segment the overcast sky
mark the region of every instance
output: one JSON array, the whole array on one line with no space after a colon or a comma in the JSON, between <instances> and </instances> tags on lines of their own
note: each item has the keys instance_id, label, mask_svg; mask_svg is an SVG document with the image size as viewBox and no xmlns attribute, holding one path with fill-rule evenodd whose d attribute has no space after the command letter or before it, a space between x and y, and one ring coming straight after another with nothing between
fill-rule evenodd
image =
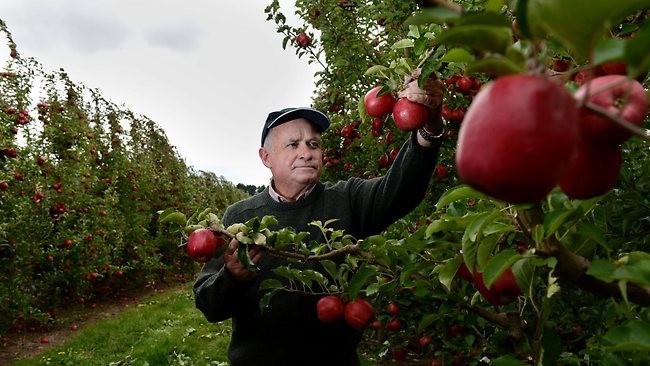
<instances>
[{"instance_id":1,"label":"overcast sky","mask_svg":"<svg viewBox=\"0 0 650 366\"><path fill-rule=\"evenodd\" d=\"M210 171L234 183L267 185L271 174L260 162L257 153L262 125L269 111L289 106L310 105L314 85L314 76L317 66L308 64L306 58L298 59L293 48L281 49L283 35L275 32L275 23L266 21L264 9L272 0L223 1L213 0L0 0L0 18L5 21L22 56L34 58L51 72L63 68L72 80L92 89L99 89L106 98L153 120L161 127L187 164L199 170ZM301 26L294 14L293 0L279 1L290 25ZM9 51L4 40L1 46L4 61Z\"/></svg>"}]
</instances>

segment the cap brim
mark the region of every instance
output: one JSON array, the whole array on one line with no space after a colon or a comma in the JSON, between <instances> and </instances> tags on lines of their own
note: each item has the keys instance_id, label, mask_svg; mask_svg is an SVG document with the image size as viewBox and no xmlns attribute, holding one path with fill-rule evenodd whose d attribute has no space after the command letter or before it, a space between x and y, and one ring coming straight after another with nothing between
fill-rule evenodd
<instances>
[{"instance_id":1,"label":"cap brim","mask_svg":"<svg viewBox=\"0 0 650 366\"><path fill-rule=\"evenodd\" d=\"M306 119L316 126L320 133L327 130L330 124L330 120L324 113L312 108L303 107L301 108L285 109L272 120L266 122L262 136L262 146L267 134L270 129L284 123L295 119L302 118Z\"/></svg>"}]
</instances>

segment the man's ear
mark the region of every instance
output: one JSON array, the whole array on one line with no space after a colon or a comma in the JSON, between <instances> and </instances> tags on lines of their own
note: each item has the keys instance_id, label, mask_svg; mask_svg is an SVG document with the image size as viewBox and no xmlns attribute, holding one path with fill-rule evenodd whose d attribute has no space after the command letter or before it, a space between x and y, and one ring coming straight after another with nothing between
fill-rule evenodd
<instances>
[{"instance_id":1,"label":"man's ear","mask_svg":"<svg viewBox=\"0 0 650 366\"><path fill-rule=\"evenodd\" d=\"M271 167L269 156L270 155L266 148L262 147L260 147L258 151L259 156L262 162L266 167L270 169Z\"/></svg>"}]
</instances>

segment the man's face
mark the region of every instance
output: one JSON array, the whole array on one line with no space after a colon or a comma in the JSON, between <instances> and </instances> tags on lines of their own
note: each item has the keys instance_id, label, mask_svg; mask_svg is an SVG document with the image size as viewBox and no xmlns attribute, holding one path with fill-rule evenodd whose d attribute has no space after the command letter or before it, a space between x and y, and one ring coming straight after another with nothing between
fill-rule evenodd
<instances>
[{"instance_id":1,"label":"man's face","mask_svg":"<svg viewBox=\"0 0 650 366\"><path fill-rule=\"evenodd\" d=\"M305 119L299 118L281 124L273 128L269 132L265 146L260 149L260 156L264 164L271 170L276 188L282 195L291 195L295 192L318 181L322 170L322 159L321 136L315 126Z\"/></svg>"}]
</instances>

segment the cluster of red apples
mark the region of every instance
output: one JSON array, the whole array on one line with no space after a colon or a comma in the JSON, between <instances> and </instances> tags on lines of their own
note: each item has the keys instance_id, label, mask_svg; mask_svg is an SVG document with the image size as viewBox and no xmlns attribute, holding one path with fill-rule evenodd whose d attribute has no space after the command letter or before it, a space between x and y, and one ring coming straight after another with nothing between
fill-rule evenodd
<instances>
[{"instance_id":1,"label":"cluster of red apples","mask_svg":"<svg viewBox=\"0 0 650 366\"><path fill-rule=\"evenodd\" d=\"M397 128L403 131L412 131L417 129L424 125L430 118L430 112L427 106L409 100L405 98L396 99L390 92L384 91L382 86L377 86L366 93L364 97L364 103L367 114L374 119L373 124L380 124L374 120L381 121L386 115L391 114Z\"/></svg>"},{"instance_id":2,"label":"cluster of red apples","mask_svg":"<svg viewBox=\"0 0 650 366\"><path fill-rule=\"evenodd\" d=\"M362 330L368 327L375 315L373 306L366 300L362 298L357 298L348 302L344 302L339 296L333 295L327 295L320 298L316 304L316 310L318 319L322 322L328 324L335 323L343 319L352 327L358 330Z\"/></svg>"},{"instance_id":3,"label":"cluster of red apples","mask_svg":"<svg viewBox=\"0 0 650 366\"><path fill-rule=\"evenodd\" d=\"M648 103L645 90L640 83L623 75L613 74L599 76L584 82L573 95L565 87L542 75L517 74L499 77L480 90L468 109L460 129L457 143L456 166L461 180L478 190L495 198L515 204L535 202L545 197L557 186L569 197L575 199L588 199L607 193L616 185L622 161L620 145L633 134L614 120L621 120L635 126L641 126L648 112Z\"/></svg>"}]
</instances>

